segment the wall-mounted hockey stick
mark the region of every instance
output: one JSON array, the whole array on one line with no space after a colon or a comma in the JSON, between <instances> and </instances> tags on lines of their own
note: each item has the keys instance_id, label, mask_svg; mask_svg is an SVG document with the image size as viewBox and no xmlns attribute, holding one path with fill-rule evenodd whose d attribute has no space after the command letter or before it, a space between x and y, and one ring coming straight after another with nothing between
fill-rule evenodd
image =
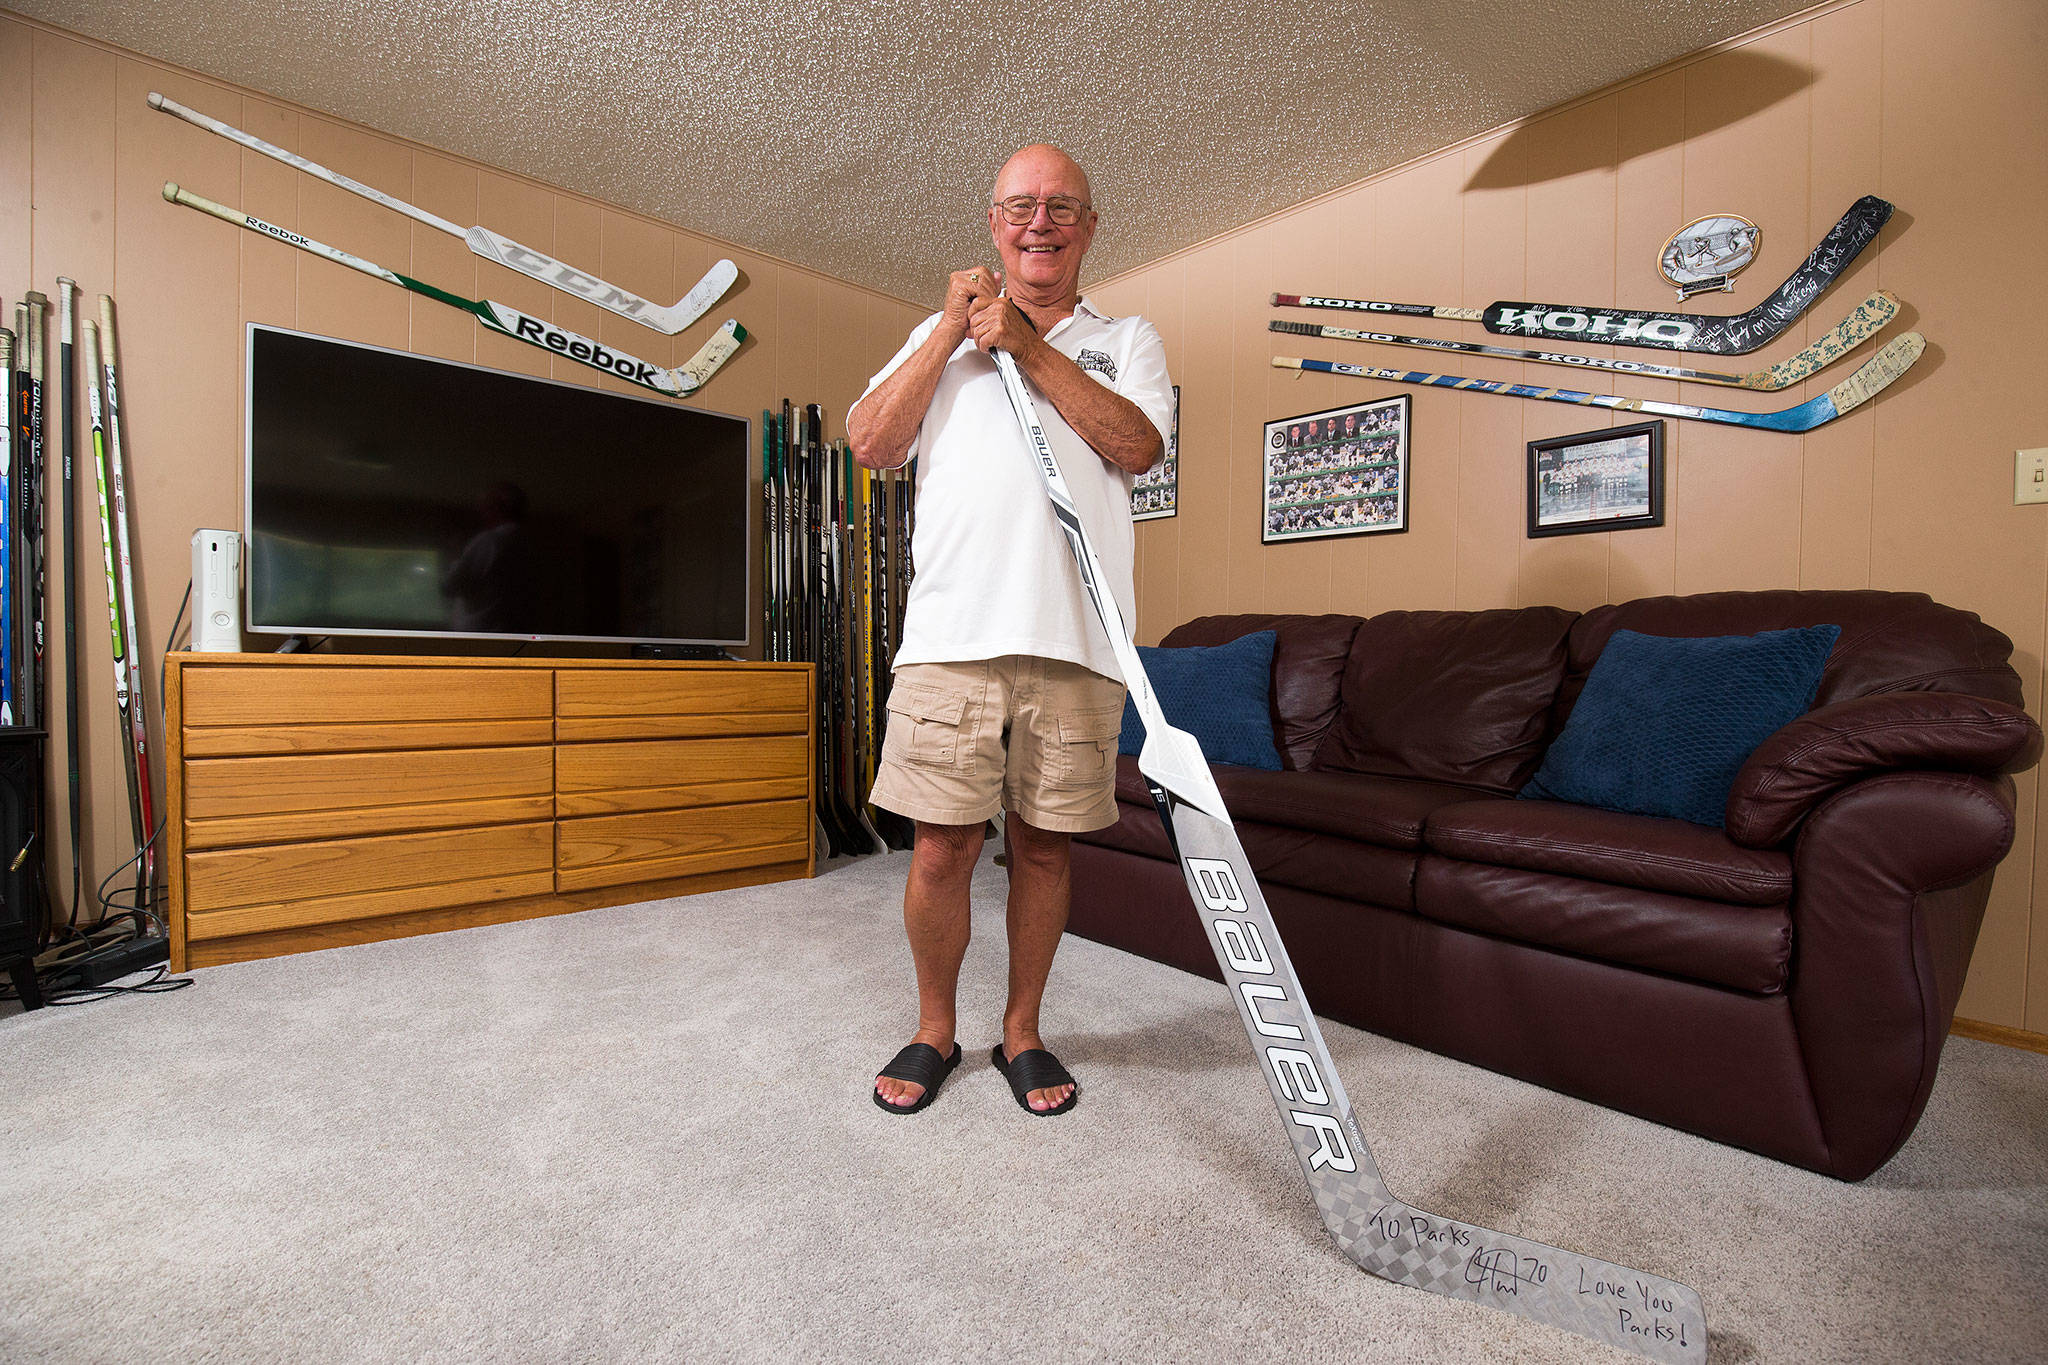
<instances>
[{"instance_id":1,"label":"wall-mounted hockey stick","mask_svg":"<svg viewBox=\"0 0 2048 1365\"><path fill-rule=\"evenodd\" d=\"M480 226L464 227L183 105L158 92L148 94L150 106L405 215L422 224L464 240L473 253L665 334L675 335L702 316L736 282L738 271L732 260L722 259L680 301L665 308Z\"/></svg>"},{"instance_id":2,"label":"wall-mounted hockey stick","mask_svg":"<svg viewBox=\"0 0 2048 1365\"><path fill-rule=\"evenodd\" d=\"M1372 332L1306 323L1271 320L1269 330L1280 333L1341 339L1490 356L1762 391L1776 391L1806 379L1839 359L1887 325L1900 309L1898 299L1886 291L1876 291L1825 335L1796 354L1772 366L1742 374L1705 371L1639 361Z\"/></svg>"},{"instance_id":3,"label":"wall-mounted hockey stick","mask_svg":"<svg viewBox=\"0 0 2048 1365\"><path fill-rule=\"evenodd\" d=\"M1274 356L1273 367L1353 376L1644 413L1790 433L1808 432L1858 407L1904 374L1922 354L1926 341L1920 333L1908 331L1882 347L1854 373L1820 396L1785 410L1753 413L1446 375Z\"/></svg>"},{"instance_id":4,"label":"wall-mounted hockey stick","mask_svg":"<svg viewBox=\"0 0 2048 1365\"><path fill-rule=\"evenodd\" d=\"M1797 269L1772 294L1747 313L1727 317L1519 302L1496 302L1481 310L1278 293L1270 297L1275 306L1326 308L1481 322L1491 333L1557 340L1597 342L1720 354L1747 354L1773 339L1821 293L1877 235L1893 212L1893 204L1867 195L1852 206Z\"/></svg>"},{"instance_id":5,"label":"wall-mounted hockey stick","mask_svg":"<svg viewBox=\"0 0 2048 1365\"><path fill-rule=\"evenodd\" d=\"M686 364L675 369L661 368L495 301L465 299L185 190L174 183L166 183L162 194L168 200L240 226L473 315L489 330L565 357L668 397L685 397L697 391L739 347L748 333L735 319L729 319Z\"/></svg>"},{"instance_id":6,"label":"wall-mounted hockey stick","mask_svg":"<svg viewBox=\"0 0 2048 1365\"><path fill-rule=\"evenodd\" d=\"M1000 350L993 356L1095 610L1147 732L1138 762L1157 806L1323 1222L1345 1255L1367 1271L1395 1282L1507 1311L1667 1362L1704 1363L1708 1344L1703 1306L1697 1291L1677 1282L1416 1209L1392 1195L1376 1166L1212 775L1195 737L1167 723L1083 526L1015 361Z\"/></svg>"}]
</instances>

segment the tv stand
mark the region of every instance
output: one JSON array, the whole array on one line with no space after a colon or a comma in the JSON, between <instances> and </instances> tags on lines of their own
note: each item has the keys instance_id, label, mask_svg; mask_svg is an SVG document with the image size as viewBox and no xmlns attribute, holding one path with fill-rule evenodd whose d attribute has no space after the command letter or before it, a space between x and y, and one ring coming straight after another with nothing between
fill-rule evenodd
<instances>
[{"instance_id":1,"label":"tv stand","mask_svg":"<svg viewBox=\"0 0 2048 1365\"><path fill-rule=\"evenodd\" d=\"M180 652L168 656L165 686L170 949L173 970L810 876L814 677L811 665L684 661Z\"/></svg>"}]
</instances>

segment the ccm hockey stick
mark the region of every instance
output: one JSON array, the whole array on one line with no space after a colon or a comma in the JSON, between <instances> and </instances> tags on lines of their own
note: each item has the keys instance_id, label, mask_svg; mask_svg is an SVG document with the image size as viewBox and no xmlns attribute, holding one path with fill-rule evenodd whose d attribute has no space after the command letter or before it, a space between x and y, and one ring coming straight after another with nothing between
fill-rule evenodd
<instances>
[{"instance_id":1,"label":"ccm hockey stick","mask_svg":"<svg viewBox=\"0 0 2048 1365\"><path fill-rule=\"evenodd\" d=\"M171 182L162 189L165 199L274 238L305 251L469 313L490 330L590 366L632 384L673 398L692 395L739 347L748 333L736 320L729 319L682 368L666 369L611 349L585 337L495 301L465 299L188 191Z\"/></svg>"},{"instance_id":2,"label":"ccm hockey stick","mask_svg":"<svg viewBox=\"0 0 2048 1365\"><path fill-rule=\"evenodd\" d=\"M1859 406L1904 374L1920 356L1926 343L1922 334L1908 331L1882 347L1854 373L1818 397L1784 410L1755 413L1420 372L1395 370L1316 360L1273 357L1273 367L1346 375L1598 407L1791 433L1809 432Z\"/></svg>"},{"instance_id":3,"label":"ccm hockey stick","mask_svg":"<svg viewBox=\"0 0 2048 1365\"><path fill-rule=\"evenodd\" d=\"M466 228L194 110L154 91L147 98L150 106L391 209L429 227L464 240L473 253L665 334L675 335L702 316L736 282L738 271L732 260L722 259L680 301L667 307L655 304L478 225Z\"/></svg>"},{"instance_id":4,"label":"ccm hockey stick","mask_svg":"<svg viewBox=\"0 0 2048 1365\"><path fill-rule=\"evenodd\" d=\"M1374 1161L1197 740L1165 719L1074 504L1013 357L998 350L993 357L1080 573L1084 588L1110 643L1146 732L1138 763L1157 806L1323 1222L1345 1255L1367 1271L1398 1283L1507 1311L1665 1362L1704 1363L1708 1344L1703 1306L1697 1291L1677 1282L1416 1209L1391 1194Z\"/></svg>"},{"instance_id":5,"label":"ccm hockey stick","mask_svg":"<svg viewBox=\"0 0 2048 1365\"><path fill-rule=\"evenodd\" d=\"M1341 309L1481 322L1491 333L1557 340L1599 342L1719 354L1745 354L1767 343L1798 317L1875 237L1893 212L1893 205L1875 196L1865 196L1851 207L1800 266L1772 294L1747 313L1727 317L1519 302L1495 302L1482 310L1274 293L1271 302L1276 306Z\"/></svg>"},{"instance_id":6,"label":"ccm hockey stick","mask_svg":"<svg viewBox=\"0 0 2048 1365\"><path fill-rule=\"evenodd\" d=\"M1269 321L1269 330L1279 333L1332 338L1474 354L1763 391L1777 391L1808 378L1836 361L1887 325L1899 310L1899 301L1887 291L1876 291L1824 336L1788 359L1769 367L1742 374L1712 372L1646 362L1354 330L1338 327L1277 320Z\"/></svg>"}]
</instances>

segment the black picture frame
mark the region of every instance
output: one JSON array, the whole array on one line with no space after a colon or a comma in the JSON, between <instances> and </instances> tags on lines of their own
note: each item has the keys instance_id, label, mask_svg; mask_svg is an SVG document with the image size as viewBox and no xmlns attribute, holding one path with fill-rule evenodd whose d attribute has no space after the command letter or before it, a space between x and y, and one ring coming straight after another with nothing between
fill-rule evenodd
<instances>
[{"instance_id":1,"label":"black picture frame","mask_svg":"<svg viewBox=\"0 0 2048 1365\"><path fill-rule=\"evenodd\" d=\"M1133 522L1177 516L1177 485L1181 387L1176 383L1172 388L1172 415L1163 457L1153 468L1134 480L1131 495Z\"/></svg>"},{"instance_id":2,"label":"black picture frame","mask_svg":"<svg viewBox=\"0 0 2048 1365\"><path fill-rule=\"evenodd\" d=\"M1262 442L1262 544L1273 544L1338 536L1405 532L1409 527L1411 395L1402 394L1266 422Z\"/></svg>"},{"instance_id":3,"label":"black picture frame","mask_svg":"<svg viewBox=\"0 0 2048 1365\"><path fill-rule=\"evenodd\" d=\"M1656 527L1664 525L1664 421L1655 420L1626 427L1615 427L1528 442L1526 469L1527 536L1531 538Z\"/></svg>"}]
</instances>

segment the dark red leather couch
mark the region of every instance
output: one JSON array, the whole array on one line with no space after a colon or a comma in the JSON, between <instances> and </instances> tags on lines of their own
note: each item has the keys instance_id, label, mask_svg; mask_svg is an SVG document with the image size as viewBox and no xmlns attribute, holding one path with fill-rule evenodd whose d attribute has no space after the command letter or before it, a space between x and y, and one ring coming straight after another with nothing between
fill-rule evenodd
<instances>
[{"instance_id":1,"label":"dark red leather couch","mask_svg":"<svg viewBox=\"0 0 2048 1365\"><path fill-rule=\"evenodd\" d=\"M1165 646L1219 644L1254 630L1275 629L1274 720L1285 772L1217 766L1218 782L1314 1008L1340 1021L1846 1180L1861 1179L1888 1159L1910 1135L1930 1090L1997 865L2014 840L2015 773L2037 761L2042 733L2024 711L2009 639L1974 616L1909 593L1783 591L1643 599L1578 615L1560 609L1198 618L1167 635ZM1741 634L1822 623L1843 628L1810 712L1757 750L1729 798L1726 829L1511 797L1534 771L1615 628L1679 637ZM1212 978L1217 968L1133 758L1120 759L1118 825L1074 841L1073 931Z\"/></svg>"}]
</instances>

